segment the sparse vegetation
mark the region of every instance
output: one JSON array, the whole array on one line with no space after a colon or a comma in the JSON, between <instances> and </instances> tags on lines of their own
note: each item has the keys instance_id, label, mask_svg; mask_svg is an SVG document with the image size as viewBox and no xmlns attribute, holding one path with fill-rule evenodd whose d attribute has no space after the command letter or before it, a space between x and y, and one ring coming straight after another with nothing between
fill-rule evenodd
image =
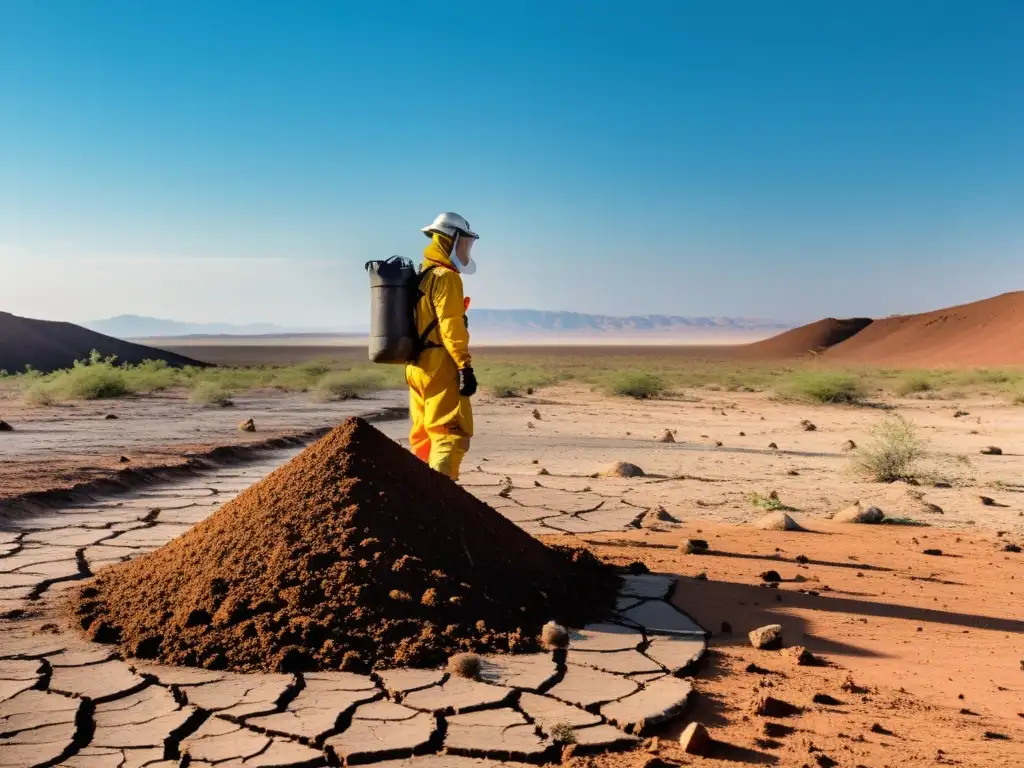
<instances>
[{"instance_id":1,"label":"sparse vegetation","mask_svg":"<svg viewBox=\"0 0 1024 768\"><path fill-rule=\"evenodd\" d=\"M215 382L204 381L200 381L192 389L189 396L189 400L194 404L212 407L228 407L233 405L230 392Z\"/></svg>"},{"instance_id":2,"label":"sparse vegetation","mask_svg":"<svg viewBox=\"0 0 1024 768\"><path fill-rule=\"evenodd\" d=\"M554 743L562 745L575 744L577 740L574 729L571 724L564 722L557 722L550 729L550 737Z\"/></svg>"},{"instance_id":3,"label":"sparse vegetation","mask_svg":"<svg viewBox=\"0 0 1024 768\"><path fill-rule=\"evenodd\" d=\"M797 510L793 507L789 506L782 502L776 491L772 491L766 496L756 492L752 492L748 497L752 505L770 512L781 511L787 512Z\"/></svg>"},{"instance_id":4,"label":"sparse vegetation","mask_svg":"<svg viewBox=\"0 0 1024 768\"><path fill-rule=\"evenodd\" d=\"M898 381L894 389L896 394L902 396L907 396L913 394L924 393L933 391L936 387L935 383L926 373L917 373L908 376Z\"/></svg>"},{"instance_id":5,"label":"sparse vegetation","mask_svg":"<svg viewBox=\"0 0 1024 768\"><path fill-rule=\"evenodd\" d=\"M667 388L665 382L661 376L649 373L632 371L628 371L611 376L605 389L609 394L637 399L650 399L658 397L664 394Z\"/></svg>"},{"instance_id":6,"label":"sparse vegetation","mask_svg":"<svg viewBox=\"0 0 1024 768\"><path fill-rule=\"evenodd\" d=\"M835 371L806 369L793 372L781 381L776 393L782 398L810 402L837 404L852 404L860 402L864 399L864 391L859 380L852 375Z\"/></svg>"},{"instance_id":7,"label":"sparse vegetation","mask_svg":"<svg viewBox=\"0 0 1024 768\"><path fill-rule=\"evenodd\" d=\"M869 441L857 448L854 458L854 466L858 472L876 482L889 483L901 480L915 480L919 463L927 454L925 441L919 437L916 426L910 421L901 416L895 415L884 419L873 427Z\"/></svg>"},{"instance_id":8,"label":"sparse vegetation","mask_svg":"<svg viewBox=\"0 0 1024 768\"><path fill-rule=\"evenodd\" d=\"M482 667L482 662L481 657L473 653L459 653L449 658L447 668L451 674L468 679L477 679L481 673Z\"/></svg>"},{"instance_id":9,"label":"sparse vegetation","mask_svg":"<svg viewBox=\"0 0 1024 768\"><path fill-rule=\"evenodd\" d=\"M314 394L317 399L324 402L330 402L357 398L370 392L382 388L382 378L372 371L353 370L345 372L330 373L323 376L315 385Z\"/></svg>"}]
</instances>

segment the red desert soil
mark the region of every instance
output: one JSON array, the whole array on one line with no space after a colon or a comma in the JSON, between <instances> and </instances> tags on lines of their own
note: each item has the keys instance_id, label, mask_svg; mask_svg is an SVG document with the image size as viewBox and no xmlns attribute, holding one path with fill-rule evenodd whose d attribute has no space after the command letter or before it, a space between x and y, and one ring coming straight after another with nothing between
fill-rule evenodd
<instances>
[{"instance_id":1,"label":"red desert soil","mask_svg":"<svg viewBox=\"0 0 1024 768\"><path fill-rule=\"evenodd\" d=\"M25 370L26 365L45 373L69 367L77 360L88 358L92 350L97 350L104 358L115 354L119 361L136 364L146 360L164 360L171 366L206 365L186 356L124 341L97 333L71 323L46 321L19 317L5 312L0 312L0 369L13 373Z\"/></svg>"},{"instance_id":2,"label":"red desert soil","mask_svg":"<svg viewBox=\"0 0 1024 768\"><path fill-rule=\"evenodd\" d=\"M708 523L687 525L679 532L586 537L583 543L608 562L644 561L651 570L681 574L674 601L714 634L708 658L695 673L698 700L685 717L660 734L655 751L667 765L750 765L870 767L948 765L986 767L1024 765L1024 621L1019 610L1024 589L1024 555L1003 552L999 538L916 527L817 524L815 533L785 533ZM746 633L765 624L782 624L786 646L804 646L821 659L821 666L798 666L787 651L761 651L751 648ZM675 739L692 719L705 724L718 744L708 758L683 755ZM565 763L578 768L643 768L653 756L648 747L629 754L574 758ZM797 715L771 719L751 713L752 701L766 694L801 708ZM675 546L691 536L709 541L710 555L685 555ZM783 578L777 590L766 587L759 574L774 569ZM925 549L941 549L942 556L923 555ZM704 571L707 581L693 578Z\"/></svg>"},{"instance_id":3,"label":"red desert soil","mask_svg":"<svg viewBox=\"0 0 1024 768\"><path fill-rule=\"evenodd\" d=\"M814 353L819 353L840 343L861 332L873 322L868 318L857 318L843 319L827 318L782 333L765 340L738 348L738 355L741 359L760 360L783 359L804 356Z\"/></svg>"},{"instance_id":4,"label":"red desert soil","mask_svg":"<svg viewBox=\"0 0 1024 768\"><path fill-rule=\"evenodd\" d=\"M126 654L170 663L219 669L282 671L437 665L457 651L535 651L541 626L552 619L575 627L607 615L619 579L585 550L554 549L543 544L425 464L362 419L352 418L174 541L137 559L105 568L79 592L75 610L82 628L97 642L119 642Z\"/></svg>"},{"instance_id":5,"label":"red desert soil","mask_svg":"<svg viewBox=\"0 0 1024 768\"><path fill-rule=\"evenodd\" d=\"M976 302L920 314L901 316L877 320L850 339L828 350L825 359L852 363L878 365L934 367L997 366L1024 365L1024 292L1013 292Z\"/></svg>"}]
</instances>

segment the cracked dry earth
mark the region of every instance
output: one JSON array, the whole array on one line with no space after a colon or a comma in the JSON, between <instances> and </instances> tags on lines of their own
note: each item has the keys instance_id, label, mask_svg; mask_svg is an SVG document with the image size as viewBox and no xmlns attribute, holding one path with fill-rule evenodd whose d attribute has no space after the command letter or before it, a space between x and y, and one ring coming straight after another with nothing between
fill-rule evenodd
<instances>
[{"instance_id":1,"label":"cracked dry earth","mask_svg":"<svg viewBox=\"0 0 1024 768\"><path fill-rule=\"evenodd\" d=\"M304 766L384 763L395 768L481 768L557 760L561 750L551 733L569 727L580 751L627 748L638 743L637 735L681 712L690 697L693 681L679 676L706 651L705 631L669 602L676 577L645 573L624 578L615 612L606 622L574 631L568 651L518 656L487 656L479 681L453 677L440 670L394 670L368 676L342 672L252 675L150 665L121 659L107 647L89 643L60 622L61 591L89 577L96 569L164 545L298 452L294 449L263 452L256 460L199 470L191 478L103 498L85 497L4 519L0 525L0 718L0 767L63 765L90 768L153 766ZM465 485L527 531L589 533L634 528L645 509L597 493L574 479L561 479L561 486L512 488L480 473Z\"/></svg>"}]
</instances>

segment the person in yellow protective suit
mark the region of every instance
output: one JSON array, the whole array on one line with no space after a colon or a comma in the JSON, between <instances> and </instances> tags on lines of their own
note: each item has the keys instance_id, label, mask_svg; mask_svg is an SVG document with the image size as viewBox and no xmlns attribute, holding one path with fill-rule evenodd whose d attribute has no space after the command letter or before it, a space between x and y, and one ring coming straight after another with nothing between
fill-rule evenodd
<instances>
[{"instance_id":1,"label":"person in yellow protective suit","mask_svg":"<svg viewBox=\"0 0 1024 768\"><path fill-rule=\"evenodd\" d=\"M472 365L462 275L476 272L470 253L477 236L463 217L453 213L442 213L423 231L432 240L425 250L421 268L420 297L415 312L417 331L423 348L417 360L406 367L406 379L409 387L411 420L410 442L413 452L437 471L454 480L458 479L460 466L473 434L473 422L470 398L476 392L477 384Z\"/></svg>"}]
</instances>

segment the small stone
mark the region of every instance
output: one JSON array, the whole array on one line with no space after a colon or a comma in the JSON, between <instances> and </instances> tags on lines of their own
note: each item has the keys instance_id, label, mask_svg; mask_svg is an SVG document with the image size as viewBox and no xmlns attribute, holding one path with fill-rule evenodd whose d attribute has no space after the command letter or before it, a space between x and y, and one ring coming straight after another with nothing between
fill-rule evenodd
<instances>
[{"instance_id":1,"label":"small stone","mask_svg":"<svg viewBox=\"0 0 1024 768\"><path fill-rule=\"evenodd\" d=\"M800 666L812 666L818 663L818 659L809 651L805 647L799 646L793 646L793 647L785 649L784 654L791 659L794 664Z\"/></svg>"},{"instance_id":2,"label":"small stone","mask_svg":"<svg viewBox=\"0 0 1024 768\"><path fill-rule=\"evenodd\" d=\"M807 556L803 555L799 555L794 558L794 562L801 564L807 564L811 561Z\"/></svg>"},{"instance_id":3,"label":"small stone","mask_svg":"<svg viewBox=\"0 0 1024 768\"><path fill-rule=\"evenodd\" d=\"M804 531L805 529L786 513L780 512L776 512L764 516L755 522L754 525L762 530L783 531Z\"/></svg>"},{"instance_id":4,"label":"small stone","mask_svg":"<svg viewBox=\"0 0 1024 768\"><path fill-rule=\"evenodd\" d=\"M843 703L828 694L819 693L814 695L812 700L814 703L829 706L838 706Z\"/></svg>"},{"instance_id":5,"label":"small stone","mask_svg":"<svg viewBox=\"0 0 1024 768\"><path fill-rule=\"evenodd\" d=\"M253 419L249 418L239 424L238 429L245 432L256 432L256 427Z\"/></svg>"},{"instance_id":6,"label":"small stone","mask_svg":"<svg viewBox=\"0 0 1024 768\"><path fill-rule=\"evenodd\" d=\"M681 735L679 741L682 749L686 754L704 755L708 752L712 744L711 738L706 728L701 724L697 722L693 722L687 726Z\"/></svg>"},{"instance_id":7,"label":"small stone","mask_svg":"<svg viewBox=\"0 0 1024 768\"><path fill-rule=\"evenodd\" d=\"M542 420L541 414L539 410L535 408L532 412L532 416L535 420L539 421Z\"/></svg>"},{"instance_id":8,"label":"small stone","mask_svg":"<svg viewBox=\"0 0 1024 768\"><path fill-rule=\"evenodd\" d=\"M658 440L658 442L665 443L676 443L675 438L671 430L666 429L663 434Z\"/></svg>"},{"instance_id":9,"label":"small stone","mask_svg":"<svg viewBox=\"0 0 1024 768\"><path fill-rule=\"evenodd\" d=\"M953 415L953 418L959 418L969 416L969 412L962 410L956 410Z\"/></svg>"},{"instance_id":10,"label":"small stone","mask_svg":"<svg viewBox=\"0 0 1024 768\"><path fill-rule=\"evenodd\" d=\"M773 450L777 450L778 449L778 445L774 442L770 442L768 446L769 448Z\"/></svg>"},{"instance_id":11,"label":"small stone","mask_svg":"<svg viewBox=\"0 0 1024 768\"><path fill-rule=\"evenodd\" d=\"M107 420L116 420L119 418L116 414L110 413L109 413L105 415L104 419Z\"/></svg>"},{"instance_id":12,"label":"small stone","mask_svg":"<svg viewBox=\"0 0 1024 768\"><path fill-rule=\"evenodd\" d=\"M7 422L3 420L0 420L0 432L11 432L15 429Z\"/></svg>"},{"instance_id":13,"label":"small stone","mask_svg":"<svg viewBox=\"0 0 1024 768\"><path fill-rule=\"evenodd\" d=\"M768 650L772 650L780 648L782 644L782 626L777 624L772 625L767 625L751 631L748 636L752 646L757 649Z\"/></svg>"},{"instance_id":14,"label":"small stone","mask_svg":"<svg viewBox=\"0 0 1024 768\"><path fill-rule=\"evenodd\" d=\"M923 550L923 554L933 556L942 556L943 553L941 549L931 548Z\"/></svg>"},{"instance_id":15,"label":"small stone","mask_svg":"<svg viewBox=\"0 0 1024 768\"><path fill-rule=\"evenodd\" d=\"M791 469L787 471L787 475L790 476L799 476L799 472L795 469Z\"/></svg>"},{"instance_id":16,"label":"small stone","mask_svg":"<svg viewBox=\"0 0 1024 768\"><path fill-rule=\"evenodd\" d=\"M742 431L741 430L738 434L738 436L743 437L747 436L746 435L746 433Z\"/></svg>"},{"instance_id":17,"label":"small stone","mask_svg":"<svg viewBox=\"0 0 1024 768\"><path fill-rule=\"evenodd\" d=\"M840 764L837 761L824 754L815 754L815 760L819 767L820 768L834 768Z\"/></svg>"},{"instance_id":18,"label":"small stone","mask_svg":"<svg viewBox=\"0 0 1024 768\"><path fill-rule=\"evenodd\" d=\"M541 476L547 476L550 474L548 470L546 468L542 467L538 469L537 474Z\"/></svg>"},{"instance_id":19,"label":"small stone","mask_svg":"<svg viewBox=\"0 0 1024 768\"><path fill-rule=\"evenodd\" d=\"M708 551L708 541L697 539L688 539L684 544L682 548L685 554L706 554Z\"/></svg>"},{"instance_id":20,"label":"small stone","mask_svg":"<svg viewBox=\"0 0 1024 768\"><path fill-rule=\"evenodd\" d=\"M715 446L718 447L723 447L723 442L719 441L715 441Z\"/></svg>"},{"instance_id":21,"label":"small stone","mask_svg":"<svg viewBox=\"0 0 1024 768\"><path fill-rule=\"evenodd\" d=\"M857 448L857 444L852 440L846 440L842 446L842 450L845 452L853 451Z\"/></svg>"},{"instance_id":22,"label":"small stone","mask_svg":"<svg viewBox=\"0 0 1024 768\"><path fill-rule=\"evenodd\" d=\"M706 571L701 571L694 576L695 580L705 581L709 580Z\"/></svg>"},{"instance_id":23,"label":"small stone","mask_svg":"<svg viewBox=\"0 0 1024 768\"><path fill-rule=\"evenodd\" d=\"M535 425L532 421L528 421L526 425L528 429L535 429Z\"/></svg>"},{"instance_id":24,"label":"small stone","mask_svg":"<svg viewBox=\"0 0 1024 768\"><path fill-rule=\"evenodd\" d=\"M893 732L887 729L878 723L874 723L870 728L871 732L877 734L890 736L894 735ZM963 713L963 710L960 711Z\"/></svg>"},{"instance_id":25,"label":"small stone","mask_svg":"<svg viewBox=\"0 0 1024 768\"><path fill-rule=\"evenodd\" d=\"M834 522L862 524L874 524L881 523L884 518L884 512L877 507L862 508L858 501L852 505L843 509L836 513L832 518Z\"/></svg>"},{"instance_id":26,"label":"small stone","mask_svg":"<svg viewBox=\"0 0 1024 768\"><path fill-rule=\"evenodd\" d=\"M1019 553L1023 550L1018 544L1008 543L1003 546L1003 551L1010 553Z\"/></svg>"},{"instance_id":27,"label":"small stone","mask_svg":"<svg viewBox=\"0 0 1024 768\"><path fill-rule=\"evenodd\" d=\"M610 477L617 477L626 478L641 477L645 476L645 472L638 466L627 462L619 462L614 464L601 474Z\"/></svg>"},{"instance_id":28,"label":"small stone","mask_svg":"<svg viewBox=\"0 0 1024 768\"><path fill-rule=\"evenodd\" d=\"M981 454L986 455L1002 455L1002 450L997 446L988 446L980 451Z\"/></svg>"},{"instance_id":29,"label":"small stone","mask_svg":"<svg viewBox=\"0 0 1024 768\"><path fill-rule=\"evenodd\" d=\"M534 393L534 388L530 387L528 387L526 391L526 394L529 395L533 395Z\"/></svg>"},{"instance_id":30,"label":"small stone","mask_svg":"<svg viewBox=\"0 0 1024 768\"><path fill-rule=\"evenodd\" d=\"M535 465L539 464L539 460L537 459L533 459L531 463Z\"/></svg>"},{"instance_id":31,"label":"small stone","mask_svg":"<svg viewBox=\"0 0 1024 768\"><path fill-rule=\"evenodd\" d=\"M773 582L777 583L782 581L781 575L777 571L771 570L763 572L758 576L765 582Z\"/></svg>"},{"instance_id":32,"label":"small stone","mask_svg":"<svg viewBox=\"0 0 1024 768\"><path fill-rule=\"evenodd\" d=\"M122 455L121 457L120 455L119 462L122 463L130 463L131 459L127 457Z\"/></svg>"},{"instance_id":33,"label":"small stone","mask_svg":"<svg viewBox=\"0 0 1024 768\"><path fill-rule=\"evenodd\" d=\"M979 499L982 505L989 506L997 506L997 502L992 498L984 495L980 495Z\"/></svg>"},{"instance_id":34,"label":"small stone","mask_svg":"<svg viewBox=\"0 0 1024 768\"><path fill-rule=\"evenodd\" d=\"M762 694L756 697L752 703L751 710L755 715L772 718L777 718L788 717L799 713L800 709L792 704L776 698Z\"/></svg>"},{"instance_id":35,"label":"small stone","mask_svg":"<svg viewBox=\"0 0 1024 768\"><path fill-rule=\"evenodd\" d=\"M806 431L816 431L817 429L816 425L808 420L802 420L800 423L803 430Z\"/></svg>"}]
</instances>

